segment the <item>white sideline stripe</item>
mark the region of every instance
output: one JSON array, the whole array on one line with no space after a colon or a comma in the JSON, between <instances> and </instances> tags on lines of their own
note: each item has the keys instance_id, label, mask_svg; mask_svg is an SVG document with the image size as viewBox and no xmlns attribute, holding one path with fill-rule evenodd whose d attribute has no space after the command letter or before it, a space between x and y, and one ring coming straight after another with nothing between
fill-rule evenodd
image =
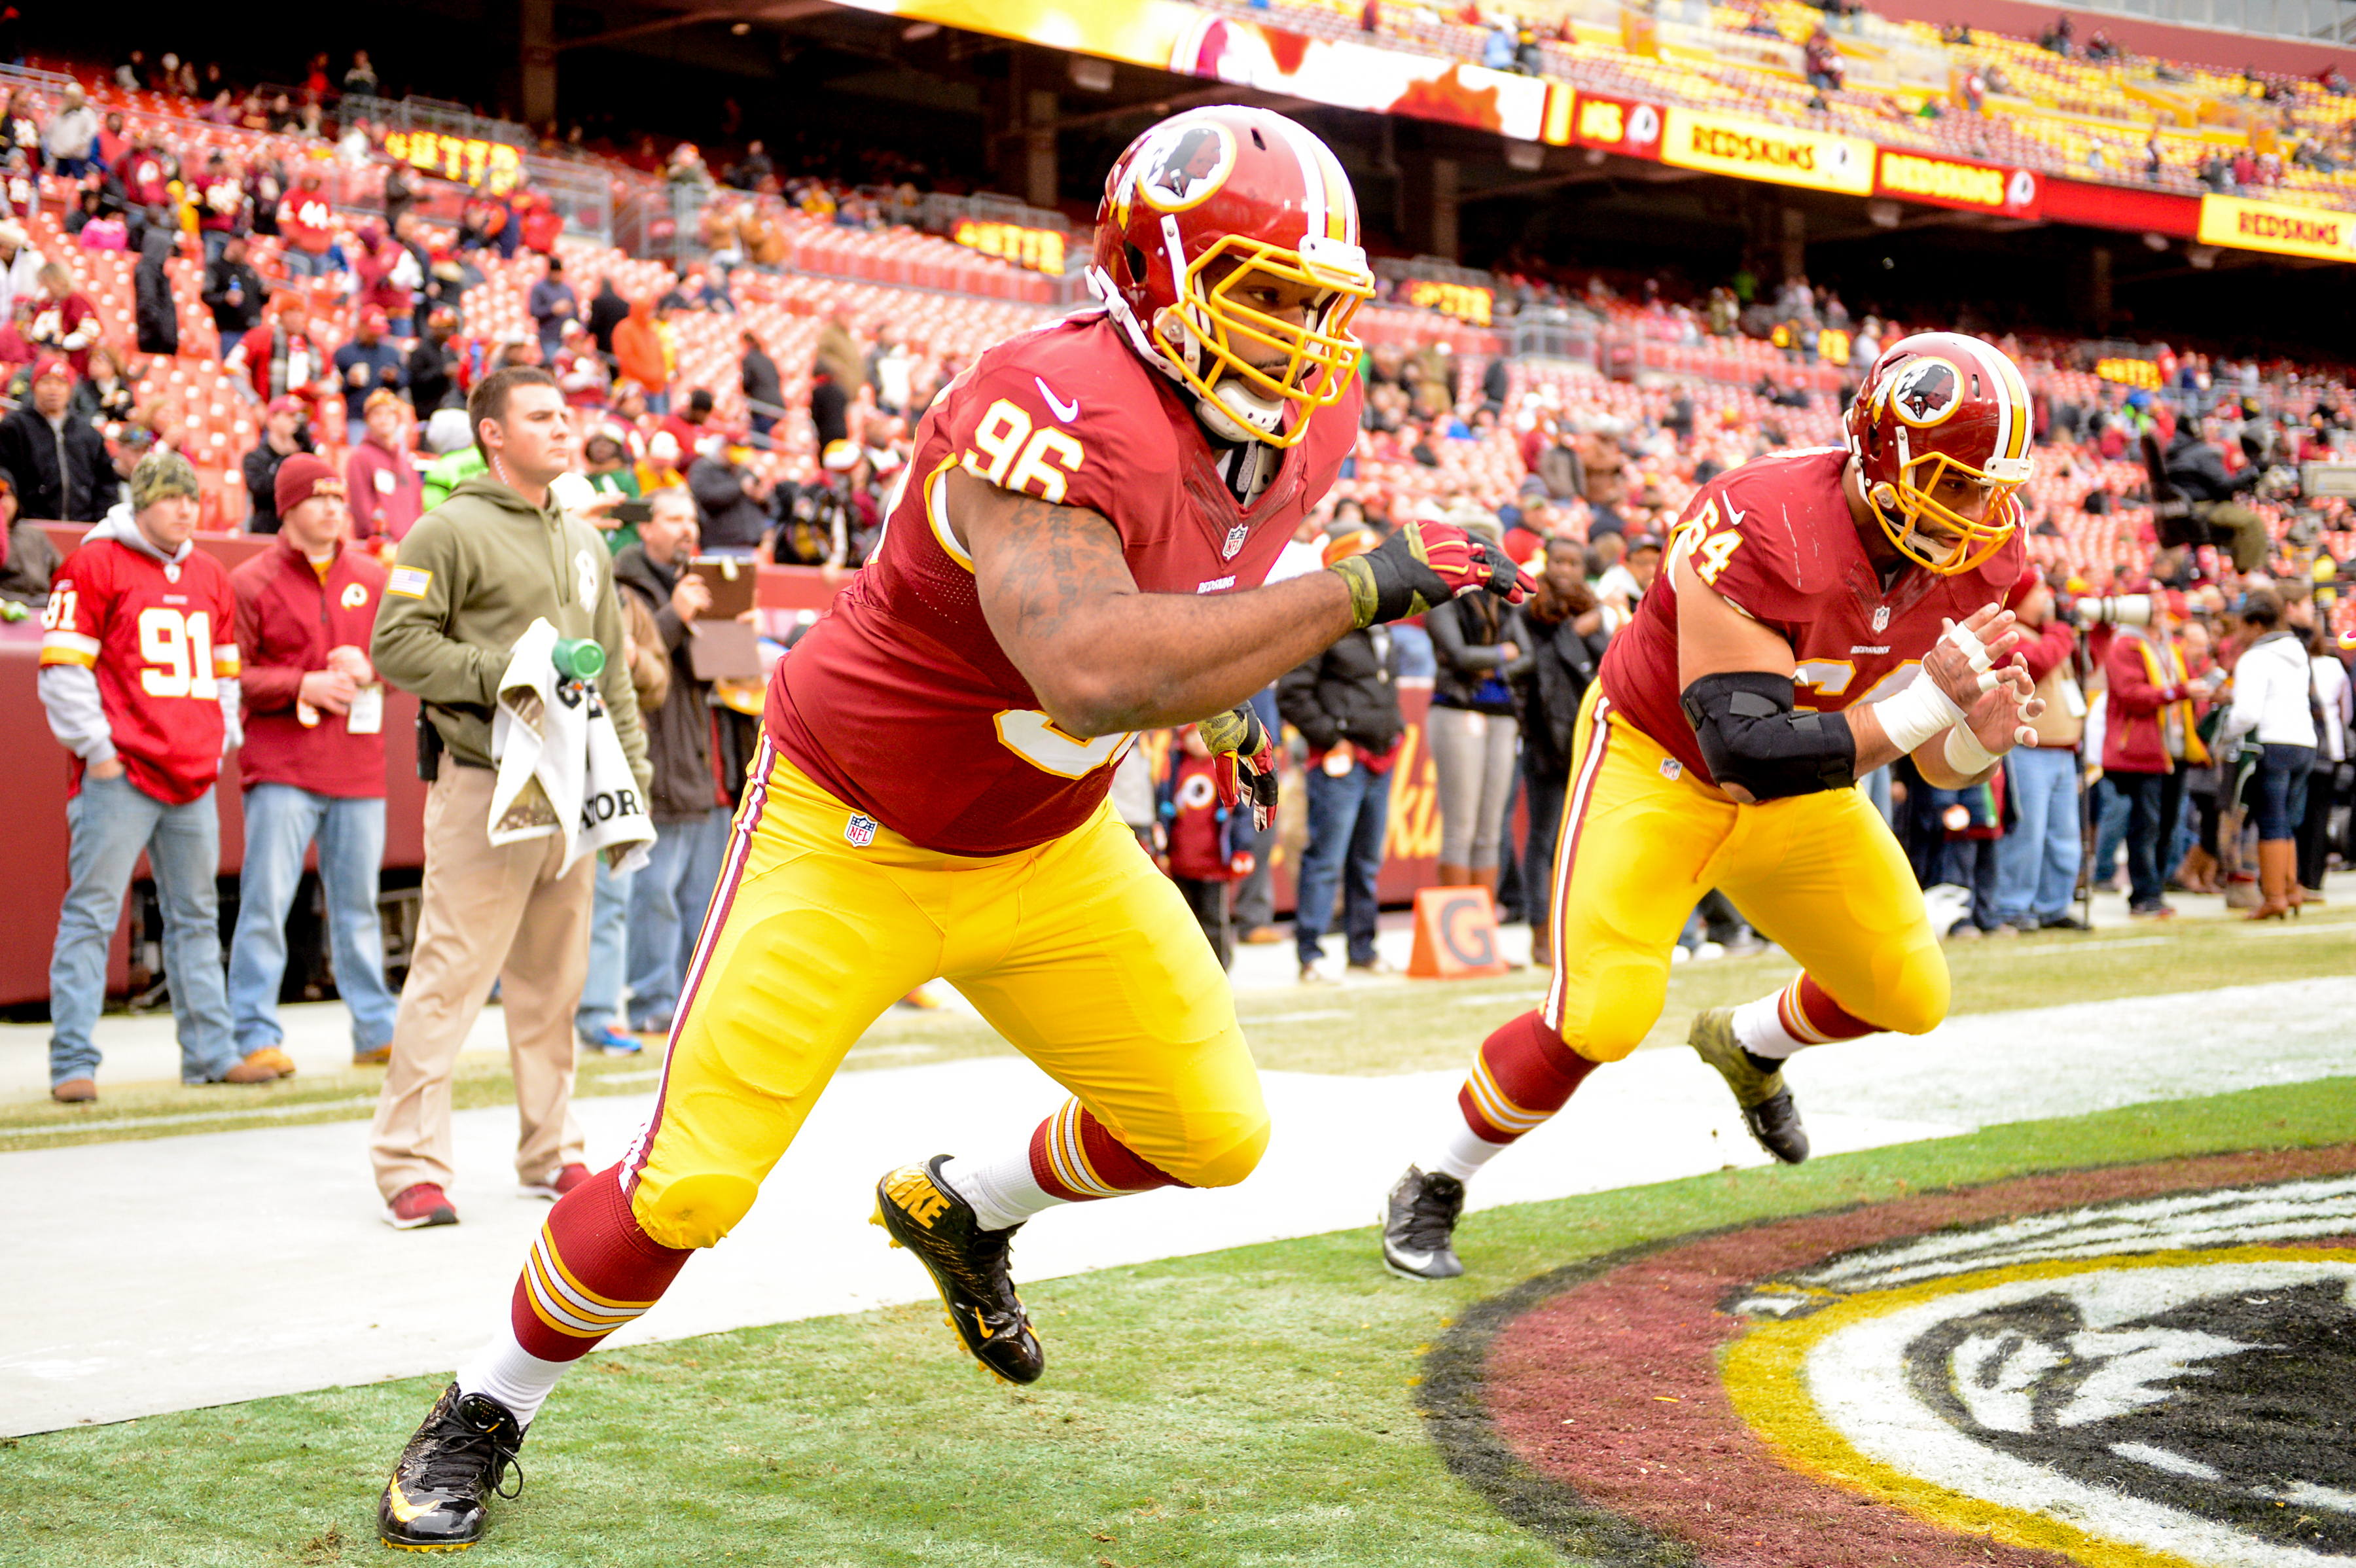
<instances>
[{"instance_id":1,"label":"white sideline stripe","mask_svg":"<svg viewBox=\"0 0 2356 1568\"><path fill-rule=\"evenodd\" d=\"M0 1137L69 1135L80 1133L261 1118L281 1119L378 1102L379 1096L368 1095L282 1106L98 1121L75 1121L14 1127L0 1127Z\"/></svg>"}]
</instances>

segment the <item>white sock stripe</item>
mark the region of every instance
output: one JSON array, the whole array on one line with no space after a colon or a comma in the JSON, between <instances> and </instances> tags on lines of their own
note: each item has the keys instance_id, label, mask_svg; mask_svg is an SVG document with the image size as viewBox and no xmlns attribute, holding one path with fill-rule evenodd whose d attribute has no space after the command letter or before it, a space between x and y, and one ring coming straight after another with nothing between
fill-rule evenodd
<instances>
[{"instance_id":1,"label":"white sock stripe","mask_svg":"<svg viewBox=\"0 0 2356 1568\"><path fill-rule=\"evenodd\" d=\"M1513 1103L1497 1084L1485 1061L1476 1057L1467 1085L1484 1118L1500 1130L1519 1134L1534 1129L1550 1118L1551 1112L1527 1111Z\"/></svg>"},{"instance_id":2,"label":"white sock stripe","mask_svg":"<svg viewBox=\"0 0 2356 1568\"><path fill-rule=\"evenodd\" d=\"M1121 1190L1106 1185L1088 1170L1080 1143L1079 1107L1076 1101L1067 1101L1051 1123L1048 1138L1048 1155L1060 1180L1073 1190L1097 1198L1121 1196Z\"/></svg>"},{"instance_id":3,"label":"white sock stripe","mask_svg":"<svg viewBox=\"0 0 2356 1568\"><path fill-rule=\"evenodd\" d=\"M528 1426L573 1362L539 1359L522 1348L511 1323L503 1318L498 1334L455 1377L463 1392L486 1394L503 1403L520 1423Z\"/></svg>"},{"instance_id":4,"label":"white sock stripe","mask_svg":"<svg viewBox=\"0 0 2356 1568\"><path fill-rule=\"evenodd\" d=\"M525 1275L536 1310L556 1326L587 1337L602 1337L641 1315L637 1312L610 1314L585 1314L564 1300L549 1294L550 1277L538 1267L528 1267Z\"/></svg>"},{"instance_id":5,"label":"white sock stripe","mask_svg":"<svg viewBox=\"0 0 2356 1568\"><path fill-rule=\"evenodd\" d=\"M641 1315L648 1308L605 1301L574 1285L564 1276L543 1229L534 1246L531 1256L540 1268L535 1272L576 1311L590 1316L634 1316Z\"/></svg>"}]
</instances>

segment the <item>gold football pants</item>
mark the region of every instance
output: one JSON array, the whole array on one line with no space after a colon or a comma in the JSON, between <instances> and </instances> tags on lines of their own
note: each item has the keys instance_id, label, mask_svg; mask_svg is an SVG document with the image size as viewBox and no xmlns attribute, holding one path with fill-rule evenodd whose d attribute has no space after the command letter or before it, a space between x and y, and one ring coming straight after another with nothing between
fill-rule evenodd
<instances>
[{"instance_id":1,"label":"gold football pants","mask_svg":"<svg viewBox=\"0 0 2356 1568\"><path fill-rule=\"evenodd\" d=\"M1573 1049L1599 1062L1621 1059L1641 1044L1663 1008L1672 946L1697 902L1712 886L1724 891L1762 934L1783 947L1844 1010L1879 1027L1906 1034L1925 1033L1944 1018L1950 993L1948 972L1912 870L1886 822L1859 789L1827 790L1753 805L1740 804L1687 774L1669 753L1620 714L1597 682L1589 689L1580 717L1550 899L1555 970L1541 1015Z\"/></svg>"},{"instance_id":2,"label":"gold football pants","mask_svg":"<svg viewBox=\"0 0 2356 1568\"><path fill-rule=\"evenodd\" d=\"M925 982L942 976L971 1000L988 1022L1075 1096L1125 1147L1179 1182L1196 1187L1232 1185L1251 1172L1267 1143L1269 1119L1226 978L1182 897L1107 804L1073 833L1027 851L986 858L929 852L862 816L814 783L765 740L685 983L652 1118L626 1159L634 1216L649 1238L668 1247L711 1246L741 1219L852 1045L884 1009Z\"/></svg>"}]
</instances>

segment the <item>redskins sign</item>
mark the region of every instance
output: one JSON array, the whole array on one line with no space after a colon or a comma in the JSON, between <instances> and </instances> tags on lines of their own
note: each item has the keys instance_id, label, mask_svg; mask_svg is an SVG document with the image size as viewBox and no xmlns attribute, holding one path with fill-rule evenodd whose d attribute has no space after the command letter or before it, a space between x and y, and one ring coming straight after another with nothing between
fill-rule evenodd
<instances>
[{"instance_id":1,"label":"redskins sign","mask_svg":"<svg viewBox=\"0 0 2356 1568\"><path fill-rule=\"evenodd\" d=\"M1614 1564L2003 1565L2107 1568L2313 1568L2356 1559L2356 1149L2229 1156L2026 1180L1687 1239L1564 1271L1480 1308L1432 1352L1426 1406L1451 1466L1515 1516L1576 1552Z\"/></svg>"}]
</instances>

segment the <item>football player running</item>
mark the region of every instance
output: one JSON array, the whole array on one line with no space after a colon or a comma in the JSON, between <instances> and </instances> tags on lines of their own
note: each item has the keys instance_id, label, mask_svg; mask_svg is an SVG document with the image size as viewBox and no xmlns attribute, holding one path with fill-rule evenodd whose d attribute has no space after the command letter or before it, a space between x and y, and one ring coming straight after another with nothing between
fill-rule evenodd
<instances>
[{"instance_id":1,"label":"football player running","mask_svg":"<svg viewBox=\"0 0 2356 1568\"><path fill-rule=\"evenodd\" d=\"M506 1326L449 1386L402 1455L379 1506L381 1538L404 1548L467 1545L541 1406L573 1361L656 1304L693 1250L716 1244L741 1219L851 1046L884 1009L924 982L944 976L1072 1096L1027 1135L894 1169L878 1183L875 1219L928 1269L964 1348L1003 1380L1035 1380L1044 1357L1009 1274L1009 1239L1052 1205L1243 1180L1264 1149L1269 1122L1225 976L1183 900L1107 803L1109 776L1138 730L1195 722L1222 759L1222 793L1273 810L1274 750L1246 699L1348 632L1478 590L1518 600L1531 585L1501 552L1445 525L1414 524L1337 568L1264 587L1268 569L1351 449L1359 419L1352 314L1373 291L1348 179L1329 148L1298 124L1258 108L1191 110L1148 131L1113 166L1098 213L1090 280L1103 304L988 349L932 405L874 554L771 681L762 745L684 987L650 1119L624 1157L556 1204L513 1291Z\"/></svg>"},{"instance_id":2,"label":"football player running","mask_svg":"<svg viewBox=\"0 0 2356 1568\"><path fill-rule=\"evenodd\" d=\"M1781 1069L1803 1047L1884 1030L1920 1035L1945 1016L1950 980L1921 894L1894 835L1853 780L1907 755L1932 785L1952 789L1985 779L2039 713L2006 599L2026 578L2014 492L2031 477L2029 400L2018 369L1997 349L1960 334L1922 334L1893 343L1871 367L1845 417L1846 445L1762 456L1704 485L1683 512L1664 570L1607 654L1580 714L1551 896L1552 978L1544 1004L1487 1036L1438 1139L1390 1191L1383 1217L1383 1260L1395 1273L1434 1280L1463 1272L1451 1242L1469 1177L1558 1111L1594 1067L1629 1055L1659 1017L1675 940L1700 896L1717 886L1804 967L1787 987L1747 1004L1701 1013L1689 1042L1731 1087L1751 1133L1780 1161L1804 1160L1808 1141Z\"/></svg>"}]
</instances>

